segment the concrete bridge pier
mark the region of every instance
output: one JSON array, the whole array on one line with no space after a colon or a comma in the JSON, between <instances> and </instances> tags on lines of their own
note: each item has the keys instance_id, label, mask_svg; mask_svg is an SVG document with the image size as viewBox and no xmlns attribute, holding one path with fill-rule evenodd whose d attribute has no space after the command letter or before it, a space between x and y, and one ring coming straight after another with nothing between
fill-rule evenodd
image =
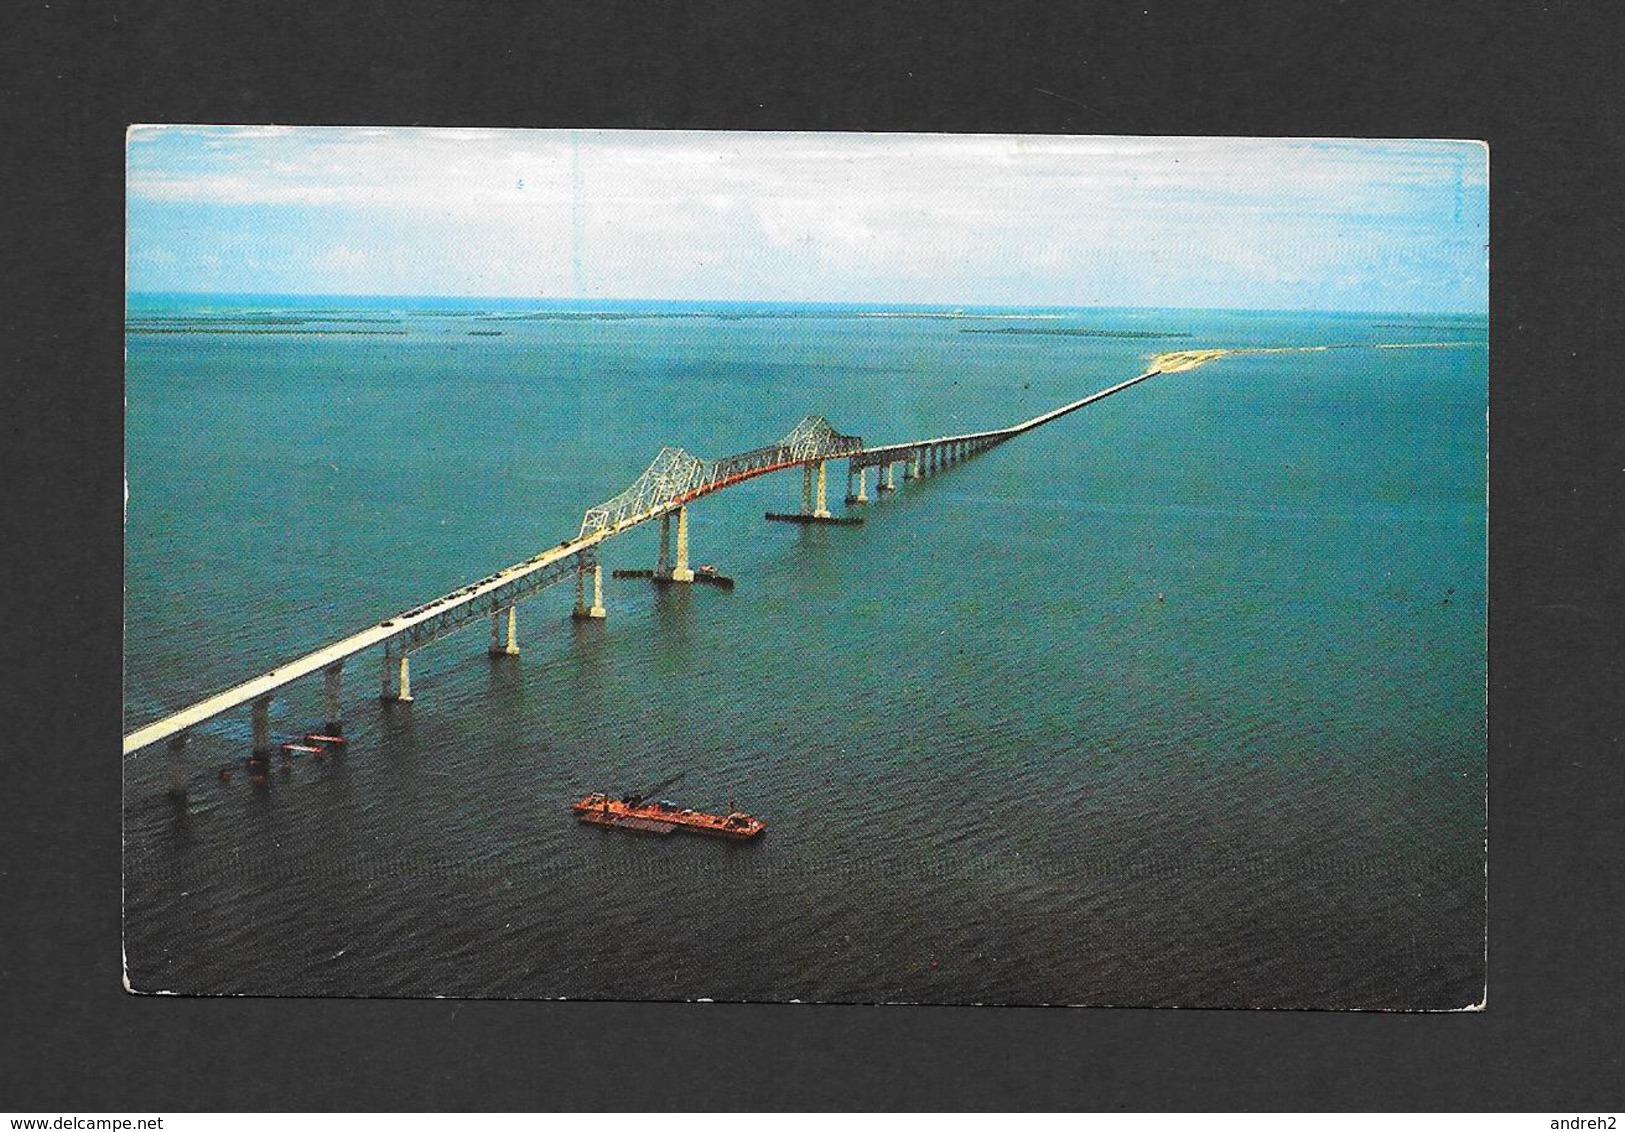
<instances>
[{"instance_id":1,"label":"concrete bridge pier","mask_svg":"<svg viewBox=\"0 0 1625 1132\"><path fill-rule=\"evenodd\" d=\"M670 516L669 512L661 516L661 523L660 540L657 561L654 571L654 577L658 579L669 579L671 571L671 541Z\"/></svg>"},{"instance_id":2,"label":"concrete bridge pier","mask_svg":"<svg viewBox=\"0 0 1625 1132\"><path fill-rule=\"evenodd\" d=\"M409 652L403 645L397 657L387 646L384 653L382 666L381 693L380 700L386 703L411 703Z\"/></svg>"},{"instance_id":3,"label":"concrete bridge pier","mask_svg":"<svg viewBox=\"0 0 1625 1132\"><path fill-rule=\"evenodd\" d=\"M861 517L852 515L832 516L828 504L828 461L815 459L803 465L802 505L800 512L788 513L767 512L765 516L768 520L808 525L858 526L865 522ZM850 461L848 465L849 489L853 471ZM845 502L853 503L858 501L849 494Z\"/></svg>"},{"instance_id":4,"label":"concrete bridge pier","mask_svg":"<svg viewBox=\"0 0 1625 1132\"><path fill-rule=\"evenodd\" d=\"M885 481L880 483L880 473L877 468L877 481L876 492L891 492L895 491L894 473L895 463L889 461L884 465Z\"/></svg>"},{"instance_id":5,"label":"concrete bridge pier","mask_svg":"<svg viewBox=\"0 0 1625 1132\"><path fill-rule=\"evenodd\" d=\"M922 460L920 450L914 450L909 453L904 475L905 481L916 481L923 478L922 469Z\"/></svg>"},{"instance_id":6,"label":"concrete bridge pier","mask_svg":"<svg viewBox=\"0 0 1625 1132\"><path fill-rule=\"evenodd\" d=\"M867 491L867 478L868 466L854 468L849 465L847 474L848 478L847 493L844 502L849 505L860 505L869 503ZM854 481L856 486L854 493Z\"/></svg>"},{"instance_id":7,"label":"concrete bridge pier","mask_svg":"<svg viewBox=\"0 0 1625 1132\"><path fill-rule=\"evenodd\" d=\"M670 573L670 580L677 582L693 582L694 573L689 564L688 518L686 506L680 506L677 511L676 554L676 562Z\"/></svg>"},{"instance_id":8,"label":"concrete bridge pier","mask_svg":"<svg viewBox=\"0 0 1625 1132\"><path fill-rule=\"evenodd\" d=\"M600 620L606 618L606 611L603 602L602 579L602 566L595 562L592 567L593 584L592 591L592 603L589 607L585 602L584 585L585 569L578 569L576 583L576 607L572 615L575 620Z\"/></svg>"},{"instance_id":9,"label":"concrete bridge pier","mask_svg":"<svg viewBox=\"0 0 1625 1132\"><path fill-rule=\"evenodd\" d=\"M570 620L587 620L587 567L583 567L578 558L575 564L575 609L570 610Z\"/></svg>"},{"instance_id":10,"label":"concrete bridge pier","mask_svg":"<svg viewBox=\"0 0 1625 1132\"><path fill-rule=\"evenodd\" d=\"M272 747L269 722L269 709L273 696L269 692L252 701L251 712L253 739L252 753L257 756L270 755Z\"/></svg>"},{"instance_id":11,"label":"concrete bridge pier","mask_svg":"<svg viewBox=\"0 0 1625 1132\"><path fill-rule=\"evenodd\" d=\"M671 513L662 515L660 550L654 576L658 580L674 582L693 582L694 574L689 565L687 508L680 505L677 510L676 554L674 565L671 546Z\"/></svg>"},{"instance_id":12,"label":"concrete bridge pier","mask_svg":"<svg viewBox=\"0 0 1625 1132\"><path fill-rule=\"evenodd\" d=\"M344 664L341 659L324 670L325 684L324 691L325 707L324 734L337 736L342 735L342 676Z\"/></svg>"},{"instance_id":13,"label":"concrete bridge pier","mask_svg":"<svg viewBox=\"0 0 1625 1132\"><path fill-rule=\"evenodd\" d=\"M189 731L182 730L169 738L167 750L168 793L174 799L185 799L188 793L189 781L189 770L185 757Z\"/></svg>"},{"instance_id":14,"label":"concrete bridge pier","mask_svg":"<svg viewBox=\"0 0 1625 1132\"><path fill-rule=\"evenodd\" d=\"M492 615L492 634L489 655L494 657L518 655L520 651L517 642L517 604L506 607L505 611L499 610ZM505 641L504 638L504 620L505 622Z\"/></svg>"}]
</instances>

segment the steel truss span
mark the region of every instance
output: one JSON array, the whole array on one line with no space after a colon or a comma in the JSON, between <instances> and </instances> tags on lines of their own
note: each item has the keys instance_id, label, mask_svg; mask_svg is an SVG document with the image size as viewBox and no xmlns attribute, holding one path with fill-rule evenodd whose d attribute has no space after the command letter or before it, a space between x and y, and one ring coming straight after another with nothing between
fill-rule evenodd
<instances>
[{"instance_id":1,"label":"steel truss span","mask_svg":"<svg viewBox=\"0 0 1625 1132\"><path fill-rule=\"evenodd\" d=\"M806 417L776 444L707 462L679 448L664 447L642 475L625 491L585 513L578 537L585 538L595 534L612 535L701 497L753 477L799 465L810 465L862 452L862 438L839 434L824 417L814 415Z\"/></svg>"}]
</instances>

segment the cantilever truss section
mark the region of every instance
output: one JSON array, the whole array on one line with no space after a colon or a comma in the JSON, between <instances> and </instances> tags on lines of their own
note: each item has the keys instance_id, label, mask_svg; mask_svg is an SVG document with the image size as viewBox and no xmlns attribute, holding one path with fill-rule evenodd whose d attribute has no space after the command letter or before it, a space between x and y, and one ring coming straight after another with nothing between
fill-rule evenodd
<instances>
[{"instance_id":1,"label":"cantilever truss section","mask_svg":"<svg viewBox=\"0 0 1625 1132\"><path fill-rule=\"evenodd\" d=\"M689 501L741 481L779 469L853 455L863 450L862 438L839 434L824 417L814 415L805 418L776 444L708 462L679 448L664 447L647 469L627 490L585 513L579 535L582 539L600 533L613 534L669 511Z\"/></svg>"}]
</instances>

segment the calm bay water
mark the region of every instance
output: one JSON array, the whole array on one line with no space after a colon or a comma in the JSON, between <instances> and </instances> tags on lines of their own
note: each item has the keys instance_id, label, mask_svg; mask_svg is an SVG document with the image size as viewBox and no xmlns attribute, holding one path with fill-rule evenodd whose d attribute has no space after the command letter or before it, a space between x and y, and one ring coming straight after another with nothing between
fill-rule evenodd
<instances>
[{"instance_id":1,"label":"calm bay water","mask_svg":"<svg viewBox=\"0 0 1625 1132\"><path fill-rule=\"evenodd\" d=\"M1483 988L1486 324L1462 318L1157 311L1000 312L1030 317L867 317L858 309L598 304L611 318L532 303L136 296L128 336L127 728L557 543L669 443L710 458L771 442L810 412L877 443L1008 424L1143 371L1149 354L1191 347L1460 342L1454 347L1244 355L1150 381L869 505L862 528L798 529L761 520L799 503L798 472L751 481L691 510L692 556L738 578L736 590L658 591L606 571L652 565L658 530L641 528L605 547L608 622L573 626L567 584L520 606L521 657L490 661L480 625L414 655L412 705L380 706L376 657L354 659L346 672L348 756L247 784L247 710L194 732L190 802L170 802L162 747L125 760L126 953L136 989L208 993L1459 1008ZM683 771L670 796L699 807L737 802L770 824L756 844L645 838L578 827L566 807L589 790L629 791ZM286 688L272 708L273 730L293 738L322 720L320 679Z\"/></svg>"}]
</instances>

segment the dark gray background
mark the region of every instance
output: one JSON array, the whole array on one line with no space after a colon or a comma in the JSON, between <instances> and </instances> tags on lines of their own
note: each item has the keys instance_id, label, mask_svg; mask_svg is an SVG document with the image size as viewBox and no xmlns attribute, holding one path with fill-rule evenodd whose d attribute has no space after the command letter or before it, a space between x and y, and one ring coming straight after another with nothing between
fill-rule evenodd
<instances>
[{"instance_id":1,"label":"dark gray background","mask_svg":"<svg viewBox=\"0 0 1625 1132\"><path fill-rule=\"evenodd\" d=\"M1622 839L1617 612L1621 596L1621 384L1606 353L1620 297L1620 18L1576 5L1370 4L893 5L328 3L323 5L34 2L9 8L0 77L7 120L3 410L5 739L1 743L0 1108L43 1112L334 1109L914 1108L1606 1110L1620 1103ZM238 122L1487 138L1492 165L1491 922L1489 1011L1446 1016L1037 1009L167 999L127 997L118 984L123 127L130 122Z\"/></svg>"}]
</instances>

